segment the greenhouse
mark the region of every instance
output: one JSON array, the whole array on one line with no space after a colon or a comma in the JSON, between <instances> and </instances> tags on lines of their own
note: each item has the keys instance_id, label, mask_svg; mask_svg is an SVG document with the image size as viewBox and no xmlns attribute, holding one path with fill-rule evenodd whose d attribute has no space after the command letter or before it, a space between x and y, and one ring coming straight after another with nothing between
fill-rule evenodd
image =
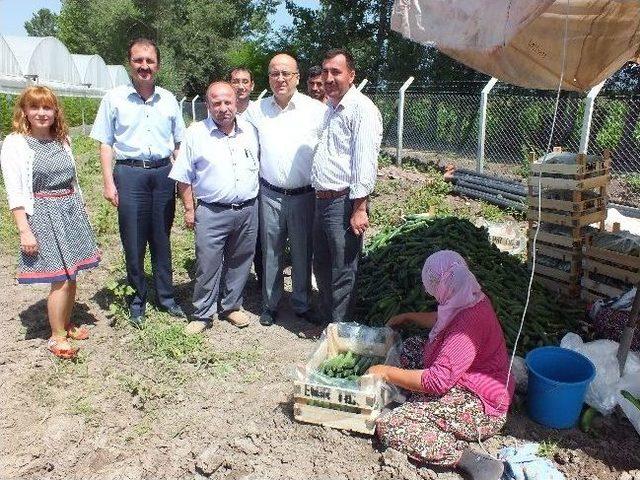
<instances>
[{"instance_id":1,"label":"greenhouse","mask_svg":"<svg viewBox=\"0 0 640 480\"><path fill-rule=\"evenodd\" d=\"M59 95L68 96L101 97L108 89L121 84L130 83L125 69L122 65L108 66L99 55L72 55L63 43L53 37L34 37L0 36L0 92L9 94L18 93L29 84L45 85L54 89Z\"/></svg>"}]
</instances>

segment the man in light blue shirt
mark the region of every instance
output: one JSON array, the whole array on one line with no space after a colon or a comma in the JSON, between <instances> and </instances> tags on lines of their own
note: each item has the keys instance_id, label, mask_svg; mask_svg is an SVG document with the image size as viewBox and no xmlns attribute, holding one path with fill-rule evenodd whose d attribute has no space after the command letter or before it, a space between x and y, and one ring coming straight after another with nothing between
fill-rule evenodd
<instances>
[{"instance_id":1,"label":"man in light blue shirt","mask_svg":"<svg viewBox=\"0 0 640 480\"><path fill-rule=\"evenodd\" d=\"M169 176L178 182L178 190L185 207L185 222L188 228L195 228L196 270L193 298L193 318L187 327L187 332L193 334L204 330L216 314L240 328L249 325L248 318L242 309L243 293L253 259L258 229L258 147L257 135L252 125L236 117L236 95L232 86L225 82L214 82L207 88L206 101L209 117L188 127L178 156ZM194 196L198 202L194 207Z\"/></svg>"},{"instance_id":2,"label":"man in light blue shirt","mask_svg":"<svg viewBox=\"0 0 640 480\"><path fill-rule=\"evenodd\" d=\"M155 291L158 307L177 317L185 317L183 311L175 301L173 292L170 241L169 236L175 211L175 182L167 177L171 167L171 156L176 156L184 131L184 124L179 106L173 94L155 85L154 78L159 68L160 54L154 42L147 39L136 39L129 43L128 55L132 84L115 88L109 91L102 100L90 136L99 141L104 187L104 197L118 209L120 234L125 256L128 283L135 290L129 299L130 321L138 327L144 322L147 288L144 271L144 260L147 243L150 247Z\"/></svg>"}]
</instances>

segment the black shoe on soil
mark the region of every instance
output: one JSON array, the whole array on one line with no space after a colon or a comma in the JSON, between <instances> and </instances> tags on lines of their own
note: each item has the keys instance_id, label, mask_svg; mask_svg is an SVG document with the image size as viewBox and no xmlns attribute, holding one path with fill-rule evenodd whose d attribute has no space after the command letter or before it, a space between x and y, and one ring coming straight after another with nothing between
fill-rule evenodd
<instances>
[{"instance_id":1,"label":"black shoe on soil","mask_svg":"<svg viewBox=\"0 0 640 480\"><path fill-rule=\"evenodd\" d=\"M463 453L457 465L458 468L469 474L472 480L499 480L502 476L504 469L504 465L501 461L480 453L468 448Z\"/></svg>"},{"instance_id":2,"label":"black shoe on soil","mask_svg":"<svg viewBox=\"0 0 640 480\"><path fill-rule=\"evenodd\" d=\"M264 326L269 326L273 325L276 321L275 316L276 318L276 312L269 310L264 310L259 319L259 323Z\"/></svg>"}]
</instances>

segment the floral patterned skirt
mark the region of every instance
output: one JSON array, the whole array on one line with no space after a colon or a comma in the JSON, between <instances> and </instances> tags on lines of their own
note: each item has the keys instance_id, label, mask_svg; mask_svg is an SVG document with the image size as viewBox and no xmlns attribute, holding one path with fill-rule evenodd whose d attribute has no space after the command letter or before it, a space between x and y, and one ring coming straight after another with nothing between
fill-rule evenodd
<instances>
[{"instance_id":1,"label":"floral patterned skirt","mask_svg":"<svg viewBox=\"0 0 640 480\"><path fill-rule=\"evenodd\" d=\"M501 429L505 422L506 416L492 416L485 414L482 402L475 394L459 387L454 387L443 396L416 393L412 393L404 404L384 414L378 419L376 431L383 445L396 449L405 453L411 458L419 462L450 466L455 465L470 442L482 440L494 435ZM411 337L404 342L401 363L404 368L423 368L422 355L425 338Z\"/></svg>"}]
</instances>

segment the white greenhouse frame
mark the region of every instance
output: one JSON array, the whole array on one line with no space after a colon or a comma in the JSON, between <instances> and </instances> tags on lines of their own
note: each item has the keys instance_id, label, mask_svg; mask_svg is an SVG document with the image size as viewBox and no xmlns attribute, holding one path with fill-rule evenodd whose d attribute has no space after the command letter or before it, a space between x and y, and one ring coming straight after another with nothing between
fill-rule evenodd
<instances>
[{"instance_id":1,"label":"white greenhouse frame","mask_svg":"<svg viewBox=\"0 0 640 480\"><path fill-rule=\"evenodd\" d=\"M107 66L103 59L97 55L71 55L65 45L54 37L24 37L0 35L0 93L18 94L28 85L36 84L51 87L59 96L102 97L108 89L119 85L131 83L126 71L122 65Z\"/></svg>"}]
</instances>

